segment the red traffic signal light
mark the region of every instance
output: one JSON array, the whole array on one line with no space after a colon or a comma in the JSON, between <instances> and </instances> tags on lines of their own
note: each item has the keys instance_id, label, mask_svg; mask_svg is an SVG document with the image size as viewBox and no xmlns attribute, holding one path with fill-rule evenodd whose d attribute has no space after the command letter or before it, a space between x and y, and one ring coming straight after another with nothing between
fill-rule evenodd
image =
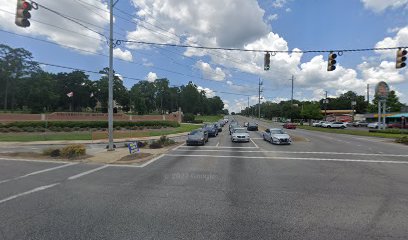
<instances>
[{"instance_id":1,"label":"red traffic signal light","mask_svg":"<svg viewBox=\"0 0 408 240\"><path fill-rule=\"evenodd\" d=\"M406 54L407 56L407 50L405 49L398 49L396 59L396 67L397 69L405 67L406 65L405 61L407 60Z\"/></svg>"},{"instance_id":2,"label":"red traffic signal light","mask_svg":"<svg viewBox=\"0 0 408 240\"><path fill-rule=\"evenodd\" d=\"M29 27L30 25L30 23L28 19L31 18L31 15L29 11L32 10L32 5L24 0L17 0L17 4L16 13L15 23L17 26L24 27Z\"/></svg>"},{"instance_id":3,"label":"red traffic signal light","mask_svg":"<svg viewBox=\"0 0 408 240\"><path fill-rule=\"evenodd\" d=\"M331 51L328 57L328 64L327 71L332 71L336 69L336 68L335 64L337 63L335 59L337 58L337 54L336 54L332 52Z\"/></svg>"}]
</instances>

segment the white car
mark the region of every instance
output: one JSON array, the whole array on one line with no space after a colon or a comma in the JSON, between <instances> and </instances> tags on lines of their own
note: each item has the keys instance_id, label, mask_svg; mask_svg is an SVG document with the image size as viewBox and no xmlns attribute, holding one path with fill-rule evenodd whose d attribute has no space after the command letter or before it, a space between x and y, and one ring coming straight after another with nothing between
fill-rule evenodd
<instances>
[{"instance_id":1,"label":"white car","mask_svg":"<svg viewBox=\"0 0 408 240\"><path fill-rule=\"evenodd\" d=\"M324 122L325 124L325 121L321 121L317 122L313 122L312 125L314 127L321 127Z\"/></svg>"},{"instance_id":2,"label":"white car","mask_svg":"<svg viewBox=\"0 0 408 240\"><path fill-rule=\"evenodd\" d=\"M386 128L386 125L382 124L384 123L373 122L375 123L370 123L366 126L369 128L371 128L378 129L379 127Z\"/></svg>"},{"instance_id":3,"label":"white car","mask_svg":"<svg viewBox=\"0 0 408 240\"><path fill-rule=\"evenodd\" d=\"M238 127L233 129L233 133L231 135L231 141L234 142L249 142L250 140L249 134L248 133L246 129L247 128L240 128Z\"/></svg>"},{"instance_id":4,"label":"white car","mask_svg":"<svg viewBox=\"0 0 408 240\"><path fill-rule=\"evenodd\" d=\"M274 144L291 144L292 142L292 140L290 136L281 129L277 128L272 128L270 129L266 129L264 133L263 131L263 138L264 140Z\"/></svg>"},{"instance_id":5,"label":"white car","mask_svg":"<svg viewBox=\"0 0 408 240\"><path fill-rule=\"evenodd\" d=\"M347 127L347 124L343 122L332 122L328 124L327 123L327 128L339 128L343 129Z\"/></svg>"},{"instance_id":6,"label":"white car","mask_svg":"<svg viewBox=\"0 0 408 240\"><path fill-rule=\"evenodd\" d=\"M228 118L224 118L224 122L227 123L228 123L229 119L228 121Z\"/></svg>"},{"instance_id":7,"label":"white car","mask_svg":"<svg viewBox=\"0 0 408 240\"><path fill-rule=\"evenodd\" d=\"M323 122L321 125L321 127L327 128L330 123L331 125L331 122Z\"/></svg>"}]
</instances>

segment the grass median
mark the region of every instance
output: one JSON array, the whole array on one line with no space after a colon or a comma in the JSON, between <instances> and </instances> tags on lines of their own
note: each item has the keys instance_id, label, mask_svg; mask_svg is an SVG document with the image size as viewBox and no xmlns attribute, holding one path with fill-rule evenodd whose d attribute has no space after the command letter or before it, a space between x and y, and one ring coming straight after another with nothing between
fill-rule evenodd
<instances>
[{"instance_id":1,"label":"grass median","mask_svg":"<svg viewBox=\"0 0 408 240\"><path fill-rule=\"evenodd\" d=\"M55 132L33 133L0 133L0 142L21 142L44 141L74 140L94 140L107 139L108 135L107 131L97 131L93 132L89 131L84 132L82 131L80 132ZM114 130L114 139L145 137L158 136L189 132L195 129L199 128L199 126L192 124L181 124L180 127L172 128L157 129L147 130Z\"/></svg>"},{"instance_id":2,"label":"grass median","mask_svg":"<svg viewBox=\"0 0 408 240\"><path fill-rule=\"evenodd\" d=\"M362 136L369 136L374 137L389 138L394 139L402 137L407 135L402 134L384 133L372 132L356 130L346 129L339 129L325 128L315 127L303 125L298 125L297 127L301 129L309 130L313 131L326 132L331 133L344 134Z\"/></svg>"},{"instance_id":3,"label":"grass median","mask_svg":"<svg viewBox=\"0 0 408 240\"><path fill-rule=\"evenodd\" d=\"M204 122L216 122L222 119L223 119L223 115L205 115L201 116L197 116L196 115L195 120L202 120Z\"/></svg>"}]
</instances>

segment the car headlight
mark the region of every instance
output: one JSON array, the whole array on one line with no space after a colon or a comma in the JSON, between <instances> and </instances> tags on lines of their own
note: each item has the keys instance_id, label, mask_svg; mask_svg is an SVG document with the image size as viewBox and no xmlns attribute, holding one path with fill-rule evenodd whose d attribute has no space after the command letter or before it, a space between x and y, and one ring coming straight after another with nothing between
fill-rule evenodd
<instances>
[{"instance_id":1,"label":"car headlight","mask_svg":"<svg viewBox=\"0 0 408 240\"><path fill-rule=\"evenodd\" d=\"M201 141L205 139L203 138L201 138Z\"/></svg>"}]
</instances>

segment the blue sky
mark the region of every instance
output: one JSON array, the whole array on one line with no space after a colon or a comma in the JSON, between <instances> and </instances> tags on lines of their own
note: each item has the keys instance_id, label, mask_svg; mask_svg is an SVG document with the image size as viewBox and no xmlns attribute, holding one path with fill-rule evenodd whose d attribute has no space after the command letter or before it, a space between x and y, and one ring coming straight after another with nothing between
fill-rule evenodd
<instances>
[{"instance_id":1,"label":"blue sky","mask_svg":"<svg viewBox=\"0 0 408 240\"><path fill-rule=\"evenodd\" d=\"M161 43L192 44L203 46L277 50L321 50L408 46L408 0L390 0L386 1L370 0L311 0L307 1L293 0L209 0L205 1L191 0L119 0L117 7L127 14L115 9L115 39L132 40ZM248 94L252 105L257 101L257 86L259 77L263 80L263 101L277 101L290 99L290 77L295 75L295 98L301 100L322 98L325 90L333 97L350 90L365 94L366 85L370 83L371 96L376 82L387 81L403 102L408 103L408 69L395 70L395 51L373 52L347 52L338 58L337 70L327 73L327 54L312 53L298 54L281 53L271 58L271 71L263 71L263 53L253 53L199 50L168 47L153 47L144 45L123 43L115 49L115 71L124 76L152 81L156 78L168 78L172 85L180 85L192 81L206 91L208 96L220 95L230 110L236 111L247 105ZM15 8L14 1L1 0L0 17L0 42L15 47L23 47L33 52L34 60L82 69L97 71L108 65L108 52L106 41L103 37L81 26L66 20L41 8L32 12L31 27L26 29L16 27L13 22ZM40 4L79 20L88 27L107 36L109 23L106 0L74 0L66 1L38 0ZM66 70L54 67L44 66L47 71L57 72ZM124 84L129 88L137 81L124 78ZM48 41L44 42L4 32L5 31ZM90 74L92 79L99 79L98 75ZM220 92L229 92L243 95L233 95Z\"/></svg>"}]
</instances>

